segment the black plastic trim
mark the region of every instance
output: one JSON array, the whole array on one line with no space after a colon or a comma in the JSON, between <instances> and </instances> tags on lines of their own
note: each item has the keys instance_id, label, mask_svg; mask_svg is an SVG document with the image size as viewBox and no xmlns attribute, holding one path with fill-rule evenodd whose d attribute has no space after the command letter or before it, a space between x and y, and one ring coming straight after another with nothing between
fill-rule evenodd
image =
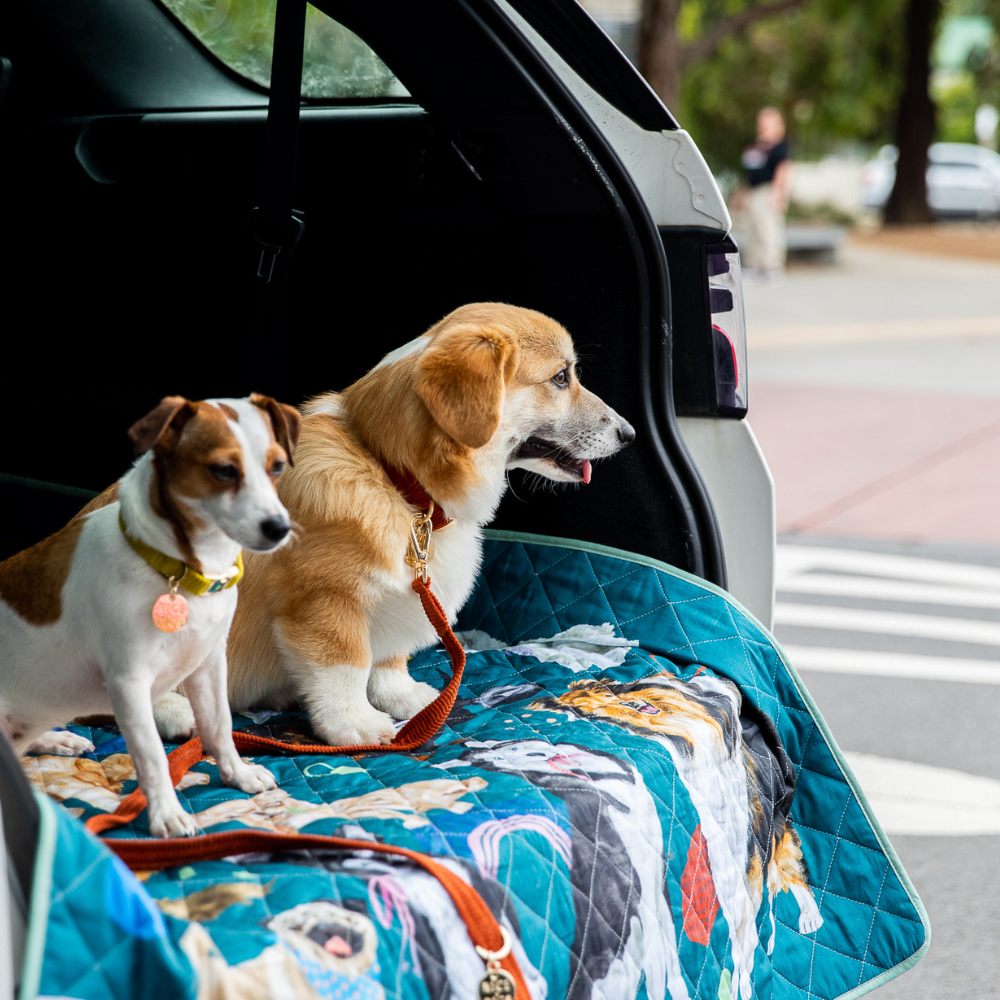
<instances>
[{"instance_id":1,"label":"black plastic trim","mask_svg":"<svg viewBox=\"0 0 1000 1000\"><path fill-rule=\"evenodd\" d=\"M690 571L726 589L728 584L721 534L710 496L684 443L675 419L672 388L670 282L661 238L637 186L610 143L548 63L539 54L508 16L492 0L466 0L467 8L480 8L499 41L516 55L523 69L530 68L535 86L545 83L542 97L602 177L631 240L639 271L643 311L651 321L640 328L640 362L638 375L642 389L643 419L663 476L669 482L689 523L685 526Z\"/></svg>"},{"instance_id":2,"label":"black plastic trim","mask_svg":"<svg viewBox=\"0 0 1000 1000\"><path fill-rule=\"evenodd\" d=\"M716 244L726 242L732 242L732 237L723 230L710 227L698 226L659 226L658 230L662 241L665 245L682 244ZM733 241L734 250L737 246Z\"/></svg>"},{"instance_id":3,"label":"black plastic trim","mask_svg":"<svg viewBox=\"0 0 1000 1000\"><path fill-rule=\"evenodd\" d=\"M731 236L720 230L704 227L659 227L670 270L677 276L681 290L673 301L675 311L674 336L674 376L673 385L676 413L683 416L718 417L741 420L746 414L746 408L729 408L719 403L716 379L717 357L712 328L710 295L708 285L707 254L712 251L738 252L738 248Z\"/></svg>"},{"instance_id":4,"label":"black plastic trim","mask_svg":"<svg viewBox=\"0 0 1000 1000\"><path fill-rule=\"evenodd\" d=\"M507 0L539 32L580 77L614 106L647 131L677 130L679 126L659 98L616 45L576 0Z\"/></svg>"},{"instance_id":5,"label":"black plastic trim","mask_svg":"<svg viewBox=\"0 0 1000 1000\"><path fill-rule=\"evenodd\" d=\"M712 315L714 311L711 300L711 292L709 281L708 255L715 253L738 253L738 248L734 240L729 236L718 243L704 245L701 250L704 263L704 282L709 330L714 373L712 388L716 414L719 418L741 420L746 417L748 410L747 406L729 406L719 401L717 375L720 365L718 354L718 343L712 331ZM725 295L730 295L731 309L734 305L730 293L726 290Z\"/></svg>"}]
</instances>

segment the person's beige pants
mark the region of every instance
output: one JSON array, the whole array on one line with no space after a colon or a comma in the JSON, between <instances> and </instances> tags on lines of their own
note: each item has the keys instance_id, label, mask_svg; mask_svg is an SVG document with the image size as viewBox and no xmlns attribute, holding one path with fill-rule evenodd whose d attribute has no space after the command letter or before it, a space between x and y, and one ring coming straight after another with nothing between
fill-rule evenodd
<instances>
[{"instance_id":1,"label":"person's beige pants","mask_svg":"<svg viewBox=\"0 0 1000 1000\"><path fill-rule=\"evenodd\" d=\"M746 262L749 267L770 271L784 269L786 252L784 212L775 208L773 183L765 183L750 188L747 201L750 243L747 249Z\"/></svg>"}]
</instances>

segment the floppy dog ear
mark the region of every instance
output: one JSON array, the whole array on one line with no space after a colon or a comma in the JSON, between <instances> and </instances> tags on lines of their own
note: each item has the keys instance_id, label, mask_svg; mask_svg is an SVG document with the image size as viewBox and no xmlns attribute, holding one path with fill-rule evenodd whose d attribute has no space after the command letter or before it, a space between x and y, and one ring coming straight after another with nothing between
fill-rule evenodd
<instances>
[{"instance_id":1,"label":"floppy dog ear","mask_svg":"<svg viewBox=\"0 0 1000 1000\"><path fill-rule=\"evenodd\" d=\"M495 328L467 324L458 326L437 335L419 357L415 385L416 391L437 424L456 442L474 448L482 447L492 438L499 425L506 384L513 376L517 362L517 346L505 333Z\"/></svg>"},{"instance_id":2,"label":"floppy dog ear","mask_svg":"<svg viewBox=\"0 0 1000 1000\"><path fill-rule=\"evenodd\" d=\"M290 465L293 465L293 456L298 443L301 427L302 418L300 412L290 405L279 403L271 397L251 392L250 402L265 411L269 415L276 441L285 451Z\"/></svg>"},{"instance_id":3,"label":"floppy dog ear","mask_svg":"<svg viewBox=\"0 0 1000 1000\"><path fill-rule=\"evenodd\" d=\"M169 429L173 435L179 436L185 424L196 413L196 406L183 397L171 396L161 400L157 407L130 427L127 434L134 445L136 456L142 455L160 441Z\"/></svg>"}]
</instances>

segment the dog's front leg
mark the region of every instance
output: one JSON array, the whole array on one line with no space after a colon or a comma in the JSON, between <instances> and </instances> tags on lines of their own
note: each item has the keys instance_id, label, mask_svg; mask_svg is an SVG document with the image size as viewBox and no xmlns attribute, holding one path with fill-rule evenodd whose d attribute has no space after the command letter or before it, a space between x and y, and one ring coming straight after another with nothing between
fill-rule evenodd
<instances>
[{"instance_id":1,"label":"dog's front leg","mask_svg":"<svg viewBox=\"0 0 1000 1000\"><path fill-rule=\"evenodd\" d=\"M274 635L286 669L308 711L312 727L317 736L331 746L362 746L388 743L396 736L392 718L369 703L367 692L372 666L371 650L367 640L367 624L362 610L343 603L314 602L312 606L300 608L298 619L279 619L275 624Z\"/></svg>"},{"instance_id":2,"label":"dog's front leg","mask_svg":"<svg viewBox=\"0 0 1000 1000\"><path fill-rule=\"evenodd\" d=\"M177 691L172 691L166 693L153 704L154 717L159 735L164 743L182 743L197 735L196 727L192 709L186 696Z\"/></svg>"},{"instance_id":3,"label":"dog's front leg","mask_svg":"<svg viewBox=\"0 0 1000 1000\"><path fill-rule=\"evenodd\" d=\"M148 678L133 672L106 671L105 676L107 688L116 720L121 730L136 770L139 785L147 799L150 831L154 837L192 836L198 833L198 827L192 816L184 810L179 801L170 778L166 755L156 729L153 712L151 688Z\"/></svg>"},{"instance_id":4,"label":"dog's front leg","mask_svg":"<svg viewBox=\"0 0 1000 1000\"><path fill-rule=\"evenodd\" d=\"M409 675L405 656L400 655L374 664L368 681L367 694L370 703L376 708L386 712L395 719L408 720L436 699L439 692L430 685L413 680Z\"/></svg>"},{"instance_id":5,"label":"dog's front leg","mask_svg":"<svg viewBox=\"0 0 1000 1000\"><path fill-rule=\"evenodd\" d=\"M227 692L227 666L224 639L198 668L184 680L184 688L193 710L195 720L205 752L215 758L223 784L253 795L276 787L276 780L269 770L259 765L245 763L237 753L232 736L232 721Z\"/></svg>"}]
</instances>

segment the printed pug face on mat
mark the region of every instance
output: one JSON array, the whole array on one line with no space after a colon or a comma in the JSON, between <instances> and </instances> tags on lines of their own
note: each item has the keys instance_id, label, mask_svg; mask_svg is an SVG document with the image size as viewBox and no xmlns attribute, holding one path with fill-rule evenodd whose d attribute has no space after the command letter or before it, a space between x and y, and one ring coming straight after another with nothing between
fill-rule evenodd
<instances>
[{"instance_id":1,"label":"printed pug face on mat","mask_svg":"<svg viewBox=\"0 0 1000 1000\"><path fill-rule=\"evenodd\" d=\"M230 643L230 698L234 709L305 707L317 735L331 745L368 745L392 740L394 719L409 719L438 695L435 690L408 677L406 657L437 640L411 587L413 571L404 560L413 520L434 501L439 525L433 533L434 552L429 568L432 588L452 621L472 589L481 558L481 529L492 517L506 488L508 469L523 468L556 482L590 483L594 460L611 456L635 438L632 426L578 381L573 340L560 324L538 312L501 304L479 303L456 310L421 336L393 352L343 393L328 393L307 404L295 466L283 476L278 493L301 530L301 541L264 561L250 554Z\"/></svg>"}]
</instances>

